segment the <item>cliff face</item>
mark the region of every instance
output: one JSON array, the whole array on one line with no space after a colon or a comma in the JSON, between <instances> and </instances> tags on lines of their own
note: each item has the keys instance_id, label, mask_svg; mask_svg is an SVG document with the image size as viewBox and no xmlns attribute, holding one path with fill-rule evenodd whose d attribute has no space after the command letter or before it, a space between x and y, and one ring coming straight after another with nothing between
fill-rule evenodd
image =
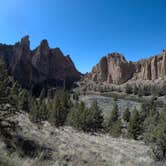
<instances>
[{"instance_id":1,"label":"cliff face","mask_svg":"<svg viewBox=\"0 0 166 166\"><path fill-rule=\"evenodd\" d=\"M135 65L131 63L126 61L124 57L118 53L112 53L107 56L103 57L97 65L93 68L91 73L90 74L90 78L95 81L112 83L117 84L121 84L125 82L131 78L133 74L133 71L135 71Z\"/></svg>"},{"instance_id":2,"label":"cliff face","mask_svg":"<svg viewBox=\"0 0 166 166\"><path fill-rule=\"evenodd\" d=\"M161 79L165 77L166 75L166 52L164 51L159 55L155 56L145 60L142 60L138 62L134 63L136 67L135 78L137 79L148 80L152 80Z\"/></svg>"},{"instance_id":3,"label":"cliff face","mask_svg":"<svg viewBox=\"0 0 166 166\"><path fill-rule=\"evenodd\" d=\"M66 80L70 80L70 83L79 79L81 75L77 70L69 56L64 56L60 49L58 48L53 49L49 48L49 46L47 40L45 40L41 41L40 45L34 50L30 50L30 43L29 38L30 37L26 36L25 37L21 39L22 40L14 45L5 45L1 44L0 47L0 56L4 59L7 64L10 73L23 87L30 88L30 86L34 84L38 84L44 82L50 83L53 85L63 85Z\"/></svg>"},{"instance_id":4,"label":"cliff face","mask_svg":"<svg viewBox=\"0 0 166 166\"><path fill-rule=\"evenodd\" d=\"M118 84L122 84L126 82L131 79L148 80L154 80L158 79L163 78L166 76L166 53L164 50L160 55L152 57L148 59L137 61L139 62L127 62L126 60L121 54L117 53L113 53L101 58L100 62L94 67L93 68L91 73L89 73L88 77L94 81L100 82L104 82Z\"/></svg>"}]
</instances>

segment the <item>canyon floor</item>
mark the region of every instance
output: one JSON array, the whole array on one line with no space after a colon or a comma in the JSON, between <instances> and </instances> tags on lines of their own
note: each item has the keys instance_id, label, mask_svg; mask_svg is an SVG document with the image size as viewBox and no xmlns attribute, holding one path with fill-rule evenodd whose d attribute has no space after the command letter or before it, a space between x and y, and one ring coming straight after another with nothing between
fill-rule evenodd
<instances>
[{"instance_id":1,"label":"canyon floor","mask_svg":"<svg viewBox=\"0 0 166 166\"><path fill-rule=\"evenodd\" d=\"M115 102L113 97L107 97L99 95L82 95L81 97L80 95L80 100L84 102L85 102L85 104L89 107L93 102L94 101L96 100L99 106L102 110L104 114L106 117L110 115L111 110L113 109L114 105ZM125 99L117 99L116 102L118 106L119 111L122 115L125 110L125 109L130 108L130 110L134 110L135 108L139 110L140 110L141 106L141 103L139 102L129 100Z\"/></svg>"}]
</instances>

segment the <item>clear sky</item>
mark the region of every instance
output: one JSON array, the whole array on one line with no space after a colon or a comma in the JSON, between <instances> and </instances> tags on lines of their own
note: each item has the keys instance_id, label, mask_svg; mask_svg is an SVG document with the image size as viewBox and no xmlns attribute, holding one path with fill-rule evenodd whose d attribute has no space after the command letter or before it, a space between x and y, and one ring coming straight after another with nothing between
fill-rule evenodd
<instances>
[{"instance_id":1,"label":"clear sky","mask_svg":"<svg viewBox=\"0 0 166 166\"><path fill-rule=\"evenodd\" d=\"M135 61L161 52L166 46L166 0L0 0L0 42L10 44L14 43L19 40L23 36L27 34L30 35L31 45L32 49L36 47L44 37L49 41L50 47L60 47L65 55L69 53L77 68L82 72L88 72L99 60L103 56L110 52L116 51L121 53L129 60Z\"/></svg>"}]
</instances>

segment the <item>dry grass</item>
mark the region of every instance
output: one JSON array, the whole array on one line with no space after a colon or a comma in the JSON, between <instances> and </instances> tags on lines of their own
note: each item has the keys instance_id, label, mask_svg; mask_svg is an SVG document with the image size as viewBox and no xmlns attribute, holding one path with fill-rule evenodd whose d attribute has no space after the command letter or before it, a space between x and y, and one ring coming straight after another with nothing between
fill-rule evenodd
<instances>
[{"instance_id":1,"label":"dry grass","mask_svg":"<svg viewBox=\"0 0 166 166\"><path fill-rule=\"evenodd\" d=\"M5 166L39 166L91 166L150 166L154 166L158 164L151 159L148 154L149 147L142 142L132 140L122 139L123 138L117 139L113 138L108 135L92 135L81 132L76 131L70 127L59 128L59 129L52 127L47 121L40 127L33 124L29 121L28 115L24 114L19 114L12 119L14 120L18 120L21 130L18 130L18 134L23 136L27 140L32 140L36 142L40 146L47 147L51 151L46 155L49 155L50 159L44 161L43 156L45 155L43 151L40 151L39 155L35 158L27 158L29 157L19 158L16 152L9 158L6 152L4 146L0 146L0 150L1 158L7 159L7 160L14 165L5 164Z\"/></svg>"}]
</instances>

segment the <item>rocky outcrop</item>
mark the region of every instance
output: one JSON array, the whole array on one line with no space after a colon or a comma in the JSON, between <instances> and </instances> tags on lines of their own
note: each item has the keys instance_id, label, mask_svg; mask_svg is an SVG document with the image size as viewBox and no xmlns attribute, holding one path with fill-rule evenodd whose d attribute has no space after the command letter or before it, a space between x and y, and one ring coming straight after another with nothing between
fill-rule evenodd
<instances>
[{"instance_id":1,"label":"rocky outcrop","mask_svg":"<svg viewBox=\"0 0 166 166\"><path fill-rule=\"evenodd\" d=\"M81 74L78 72L69 56L64 56L60 49L58 48L53 49L49 48L49 44L48 44L47 40L42 40L40 44L36 49L32 50L30 50L30 45L29 36L26 36L22 38L20 42L19 42L14 45L9 45L11 46L0 44L0 57L4 59L7 64L10 73L23 87L28 88L35 84L46 84L52 86L63 86L66 81L70 82L71 83L78 80L80 78Z\"/></svg>"},{"instance_id":2,"label":"rocky outcrop","mask_svg":"<svg viewBox=\"0 0 166 166\"><path fill-rule=\"evenodd\" d=\"M104 82L104 81L110 83L121 84L125 82L132 77L133 73L134 69L135 70L134 66L135 67L132 63L126 61L124 57L118 53L112 53L107 56L102 58L99 63L93 69L91 74L90 74L92 79L95 81Z\"/></svg>"},{"instance_id":3,"label":"rocky outcrop","mask_svg":"<svg viewBox=\"0 0 166 166\"><path fill-rule=\"evenodd\" d=\"M32 58L32 63L35 68L39 70L40 73L47 75L49 72L49 55L50 51L47 40L43 40L40 44L40 45L37 49L35 53L34 51L34 56Z\"/></svg>"},{"instance_id":4,"label":"rocky outcrop","mask_svg":"<svg viewBox=\"0 0 166 166\"><path fill-rule=\"evenodd\" d=\"M100 82L104 82L118 84L122 84L132 79L137 80L137 79L142 80L150 80L163 79L166 75L166 52L165 50L160 54L150 58L143 60L141 60L137 62L127 62L125 59L121 54L117 53L108 54L108 56L103 57L98 64L94 67L93 66L92 72L88 74L88 77L94 81Z\"/></svg>"},{"instance_id":5,"label":"rocky outcrop","mask_svg":"<svg viewBox=\"0 0 166 166\"><path fill-rule=\"evenodd\" d=\"M134 74L136 79L146 80L150 80L163 79L166 75L166 53L164 50L161 54L154 56L145 60L142 60L138 62L134 63L137 68L137 72L135 73Z\"/></svg>"}]
</instances>

